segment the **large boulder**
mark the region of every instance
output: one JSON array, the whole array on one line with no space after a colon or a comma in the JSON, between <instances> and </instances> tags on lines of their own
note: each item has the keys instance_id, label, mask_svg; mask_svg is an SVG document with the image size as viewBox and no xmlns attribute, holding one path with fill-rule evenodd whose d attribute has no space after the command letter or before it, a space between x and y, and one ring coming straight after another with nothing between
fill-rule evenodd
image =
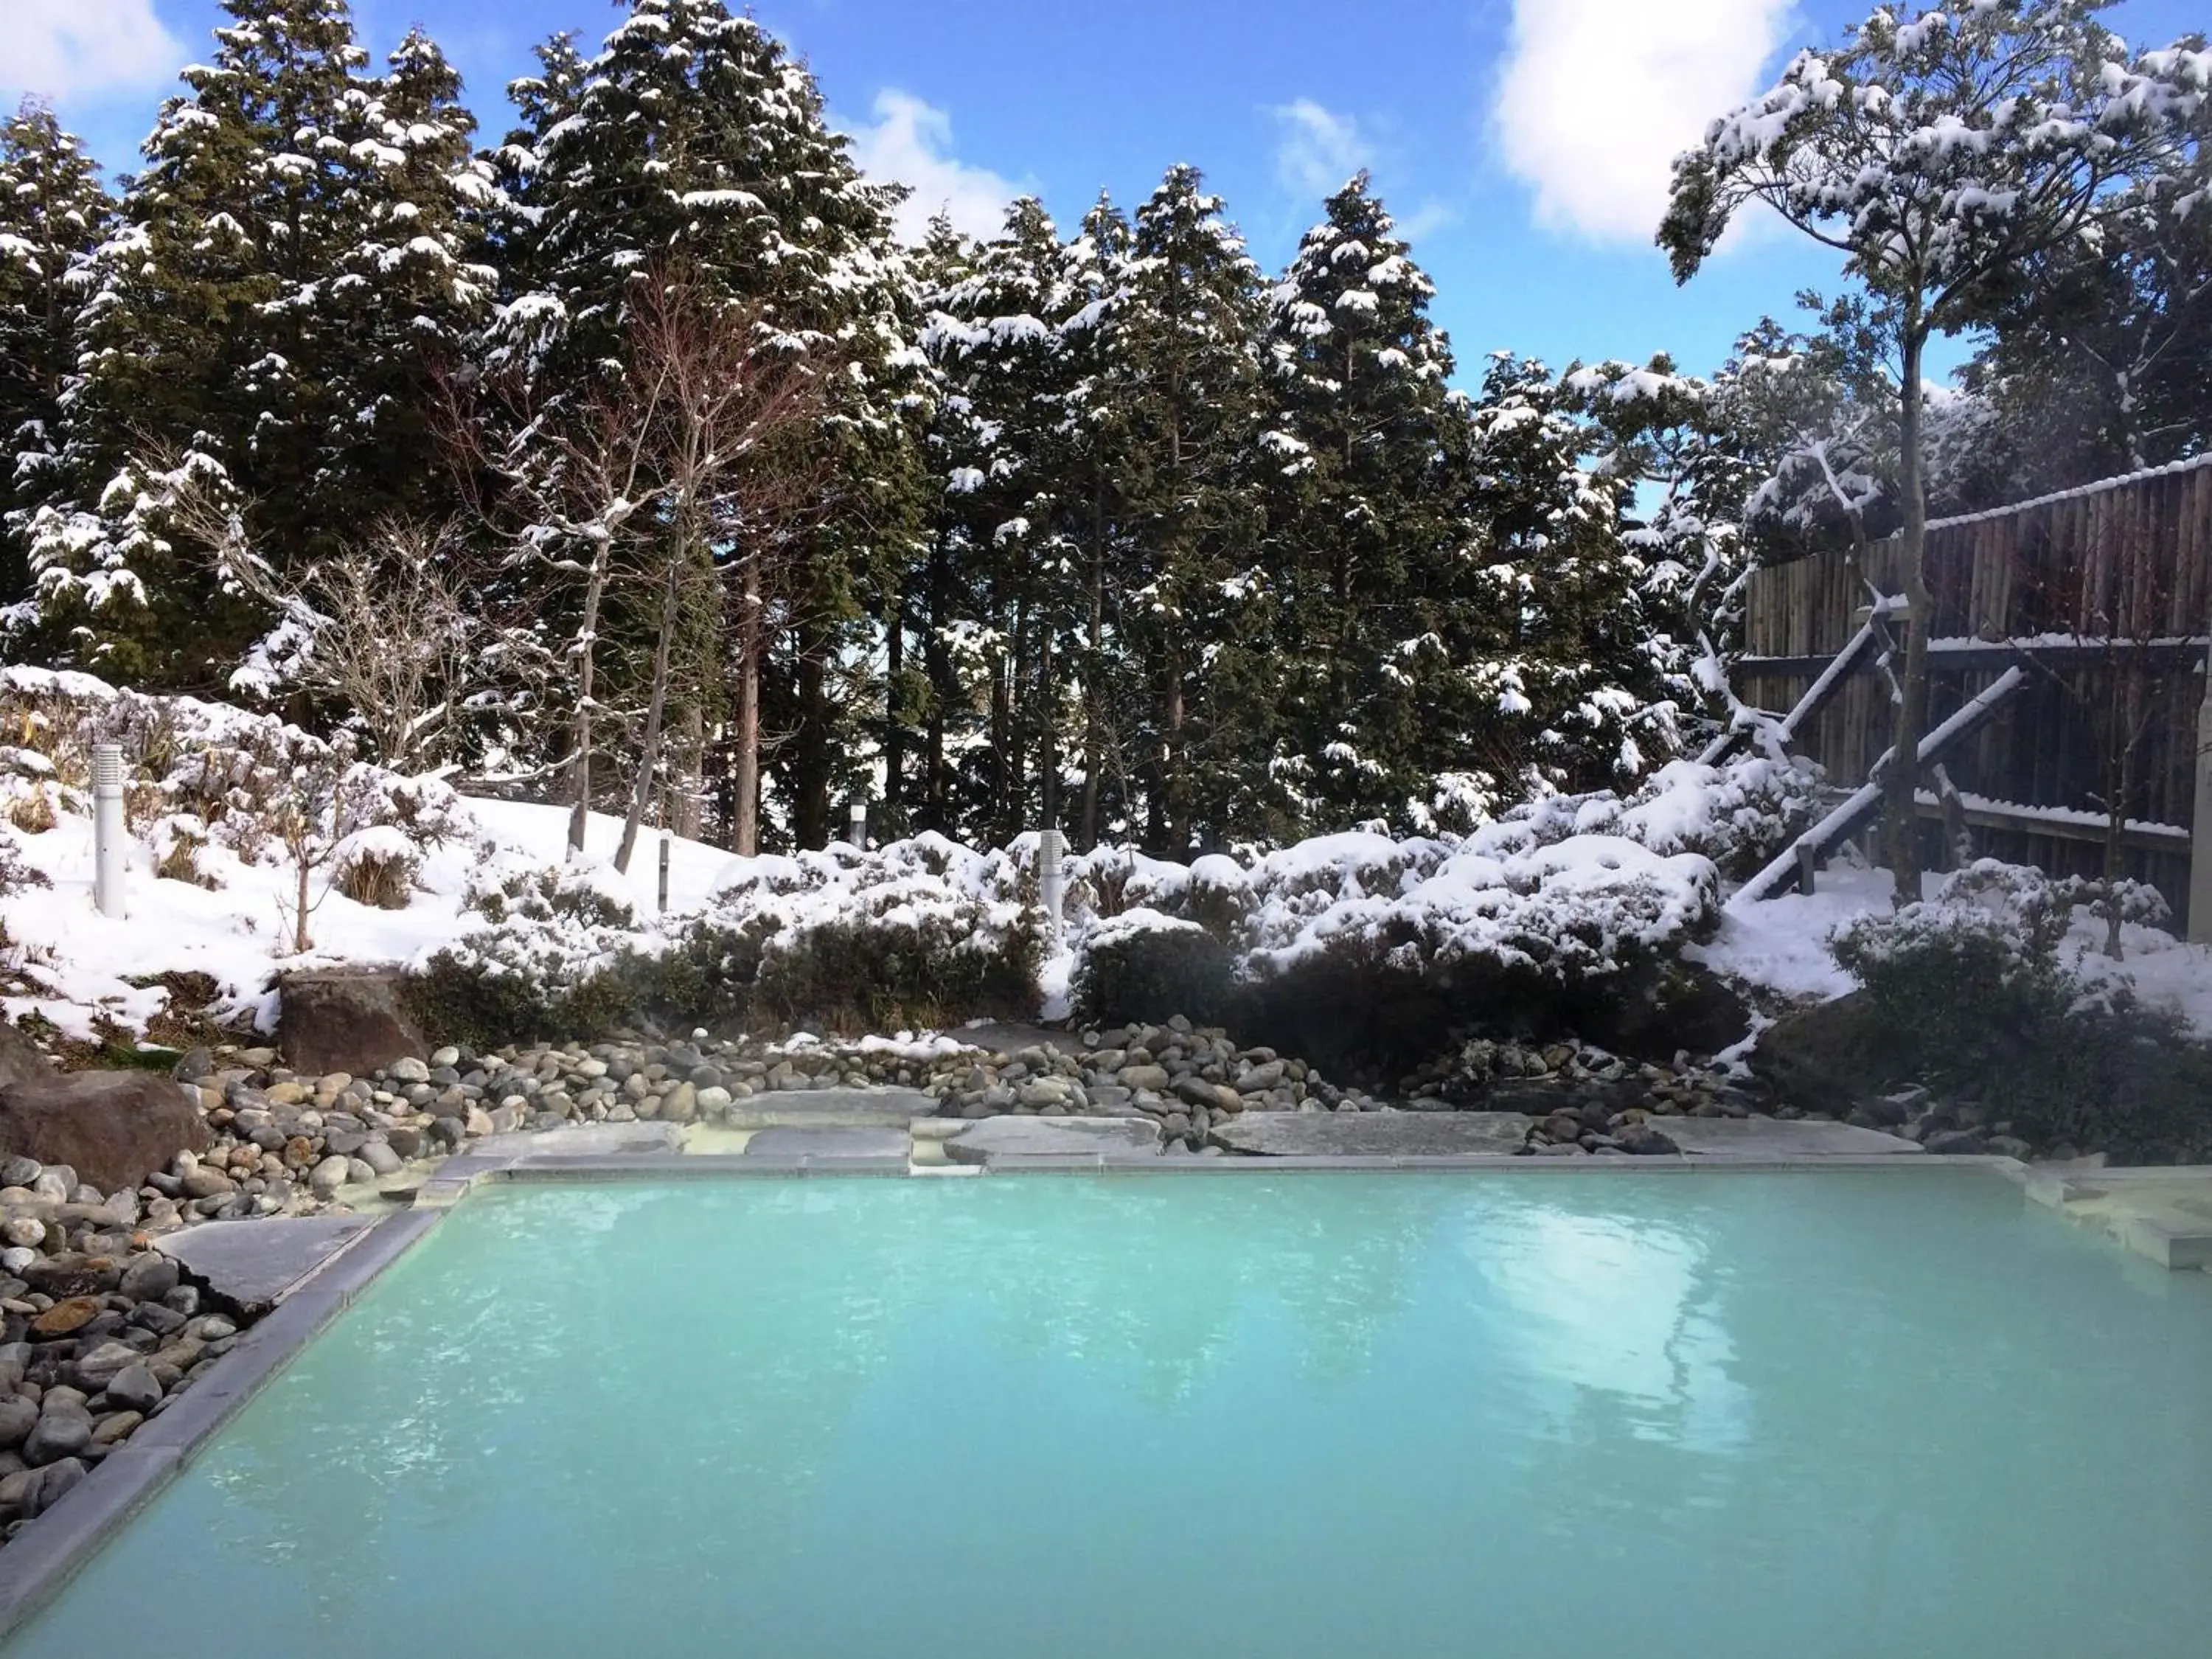
<instances>
[{"instance_id":1,"label":"large boulder","mask_svg":"<svg viewBox=\"0 0 2212 1659\"><path fill-rule=\"evenodd\" d=\"M1793 1011L1761 1033L1748 1058L1751 1069L1778 1103L1843 1115L1860 1099L1882 1093L1909 1079L1912 1064L1893 1034L1887 1034L1865 994L1855 991L1842 997Z\"/></svg>"},{"instance_id":2,"label":"large boulder","mask_svg":"<svg viewBox=\"0 0 2212 1659\"><path fill-rule=\"evenodd\" d=\"M0 1091L19 1084L35 1081L54 1075L55 1069L51 1060L30 1038L4 1019L0 1018Z\"/></svg>"},{"instance_id":3,"label":"large boulder","mask_svg":"<svg viewBox=\"0 0 2212 1659\"><path fill-rule=\"evenodd\" d=\"M343 1072L358 1076L371 1074L404 1057L426 1058L433 1048L403 1000L401 975L397 969L353 968L298 971L284 975L279 983L280 1007L278 1044L289 1066L307 1076Z\"/></svg>"},{"instance_id":4,"label":"large boulder","mask_svg":"<svg viewBox=\"0 0 2212 1659\"><path fill-rule=\"evenodd\" d=\"M138 1071L63 1073L0 1087L0 1152L71 1166L81 1179L106 1193L137 1188L149 1173L165 1169L179 1151L202 1152L208 1146L208 1130L194 1091L167 1078Z\"/></svg>"}]
</instances>

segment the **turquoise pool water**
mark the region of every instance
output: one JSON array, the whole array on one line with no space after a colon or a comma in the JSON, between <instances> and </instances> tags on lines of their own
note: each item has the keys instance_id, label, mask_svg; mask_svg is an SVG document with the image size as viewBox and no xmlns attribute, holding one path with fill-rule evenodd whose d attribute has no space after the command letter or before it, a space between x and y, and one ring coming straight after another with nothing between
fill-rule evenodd
<instances>
[{"instance_id":1,"label":"turquoise pool water","mask_svg":"<svg viewBox=\"0 0 2212 1659\"><path fill-rule=\"evenodd\" d=\"M2154 1270L2039 1212L1984 1174L1079 1176L501 1188L471 1198L283 1376L7 1651L23 1659L129 1649L172 1656L761 1656L781 1659L1291 1659L1438 1655L1457 1659L1842 1659L1845 1656L2190 1657L2212 1650L2212 1277Z\"/></svg>"}]
</instances>

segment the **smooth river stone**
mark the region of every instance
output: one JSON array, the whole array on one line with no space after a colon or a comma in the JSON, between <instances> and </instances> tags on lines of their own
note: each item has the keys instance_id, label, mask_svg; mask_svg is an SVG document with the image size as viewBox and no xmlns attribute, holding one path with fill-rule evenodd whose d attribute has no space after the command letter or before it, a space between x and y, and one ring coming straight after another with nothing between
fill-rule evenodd
<instances>
[{"instance_id":1,"label":"smooth river stone","mask_svg":"<svg viewBox=\"0 0 2212 1659\"><path fill-rule=\"evenodd\" d=\"M1418 1113L1387 1111L1370 1112L1250 1114L1218 1121L1208 1133L1209 1141L1229 1151L1264 1156L1419 1157L1474 1154L1510 1155L1519 1153L1533 1121L1522 1114L1489 1112Z\"/></svg>"},{"instance_id":2,"label":"smooth river stone","mask_svg":"<svg viewBox=\"0 0 2212 1659\"><path fill-rule=\"evenodd\" d=\"M1158 1153L1161 1142L1160 1125L1148 1117L1057 1117L1000 1116L982 1120L944 1143L946 1155L952 1162L982 1164L1009 1158L1107 1154Z\"/></svg>"}]
</instances>

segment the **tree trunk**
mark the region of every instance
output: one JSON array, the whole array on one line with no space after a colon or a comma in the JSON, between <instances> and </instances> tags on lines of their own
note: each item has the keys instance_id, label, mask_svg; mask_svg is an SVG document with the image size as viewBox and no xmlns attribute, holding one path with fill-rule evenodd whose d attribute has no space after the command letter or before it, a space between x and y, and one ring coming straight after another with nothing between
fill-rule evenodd
<instances>
[{"instance_id":1,"label":"tree trunk","mask_svg":"<svg viewBox=\"0 0 2212 1659\"><path fill-rule=\"evenodd\" d=\"M951 606L950 564L941 537L933 540L927 601L928 629L925 645L926 670L930 684L930 706L927 726L923 827L942 834L949 829L950 790L945 754L947 715L957 695L955 670L943 639L943 629Z\"/></svg>"},{"instance_id":2,"label":"tree trunk","mask_svg":"<svg viewBox=\"0 0 2212 1659\"><path fill-rule=\"evenodd\" d=\"M906 711L901 701L904 682L904 652L908 604L907 584L902 576L895 590L886 628L886 665L883 748L884 771L884 797L888 835L901 833L907 821L904 774L907 743Z\"/></svg>"},{"instance_id":3,"label":"tree trunk","mask_svg":"<svg viewBox=\"0 0 2212 1659\"><path fill-rule=\"evenodd\" d=\"M685 759L675 817L675 831L680 837L694 840L701 838L706 790L706 742L703 709L696 702L690 706L686 714Z\"/></svg>"},{"instance_id":4,"label":"tree trunk","mask_svg":"<svg viewBox=\"0 0 2212 1659\"><path fill-rule=\"evenodd\" d=\"M757 854L760 796L760 685L763 650L763 603L757 563L749 557L744 565L738 622L738 670L732 760L732 839L734 853L749 858Z\"/></svg>"},{"instance_id":5,"label":"tree trunk","mask_svg":"<svg viewBox=\"0 0 2212 1659\"><path fill-rule=\"evenodd\" d=\"M1057 830L1059 815L1058 780L1059 765L1056 721L1059 702L1054 684L1051 633L1048 627L1041 631L1038 692L1041 713L1038 764L1041 796L1041 820L1042 828Z\"/></svg>"},{"instance_id":6,"label":"tree trunk","mask_svg":"<svg viewBox=\"0 0 2212 1659\"><path fill-rule=\"evenodd\" d=\"M1926 515L1922 446L1922 360L1925 329L1916 308L1907 310L1903 335L1900 421L1900 483L1903 520L1899 538L1900 562L1911 611L1906 639L1906 661L1895 712L1894 752L1884 790L1884 835L1887 861L1894 883L1893 902L1900 908L1922 897L1917 811L1917 748L1926 729L1929 693L1929 641L1936 618L1925 566Z\"/></svg>"},{"instance_id":7,"label":"tree trunk","mask_svg":"<svg viewBox=\"0 0 2212 1659\"><path fill-rule=\"evenodd\" d=\"M1083 851L1095 847L1098 840L1099 781L1103 763L1103 626L1104 584L1103 513L1103 489L1093 487L1091 561L1085 688L1085 780L1080 797L1078 840Z\"/></svg>"},{"instance_id":8,"label":"tree trunk","mask_svg":"<svg viewBox=\"0 0 2212 1659\"><path fill-rule=\"evenodd\" d=\"M617 872L626 873L658 772L673 640L679 612L685 551L680 550L671 558L664 587L646 722L630 801L613 866Z\"/></svg>"},{"instance_id":9,"label":"tree trunk","mask_svg":"<svg viewBox=\"0 0 2212 1659\"><path fill-rule=\"evenodd\" d=\"M794 839L802 848L817 851L828 844L830 830L830 794L832 734L824 661L830 647L828 632L811 603L796 628L798 724L794 736L793 774L793 828Z\"/></svg>"},{"instance_id":10,"label":"tree trunk","mask_svg":"<svg viewBox=\"0 0 2212 1659\"><path fill-rule=\"evenodd\" d=\"M580 858L585 851L591 799L591 771L596 629L611 555L611 544L604 540L595 545L578 633L578 693L573 733L574 752L570 761L572 805L568 842L569 857Z\"/></svg>"}]
</instances>

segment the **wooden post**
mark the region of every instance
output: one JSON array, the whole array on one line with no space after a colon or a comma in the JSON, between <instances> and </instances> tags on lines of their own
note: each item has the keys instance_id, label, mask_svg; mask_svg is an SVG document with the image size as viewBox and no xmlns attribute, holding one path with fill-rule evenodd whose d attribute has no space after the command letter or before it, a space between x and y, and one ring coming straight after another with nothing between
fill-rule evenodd
<instances>
[{"instance_id":1,"label":"wooden post","mask_svg":"<svg viewBox=\"0 0 2212 1659\"><path fill-rule=\"evenodd\" d=\"M2197 714L2195 736L2195 805L2191 827L2191 870L2186 937L2191 943L2212 943L2212 656L2209 656L2205 677L2205 693Z\"/></svg>"}]
</instances>

